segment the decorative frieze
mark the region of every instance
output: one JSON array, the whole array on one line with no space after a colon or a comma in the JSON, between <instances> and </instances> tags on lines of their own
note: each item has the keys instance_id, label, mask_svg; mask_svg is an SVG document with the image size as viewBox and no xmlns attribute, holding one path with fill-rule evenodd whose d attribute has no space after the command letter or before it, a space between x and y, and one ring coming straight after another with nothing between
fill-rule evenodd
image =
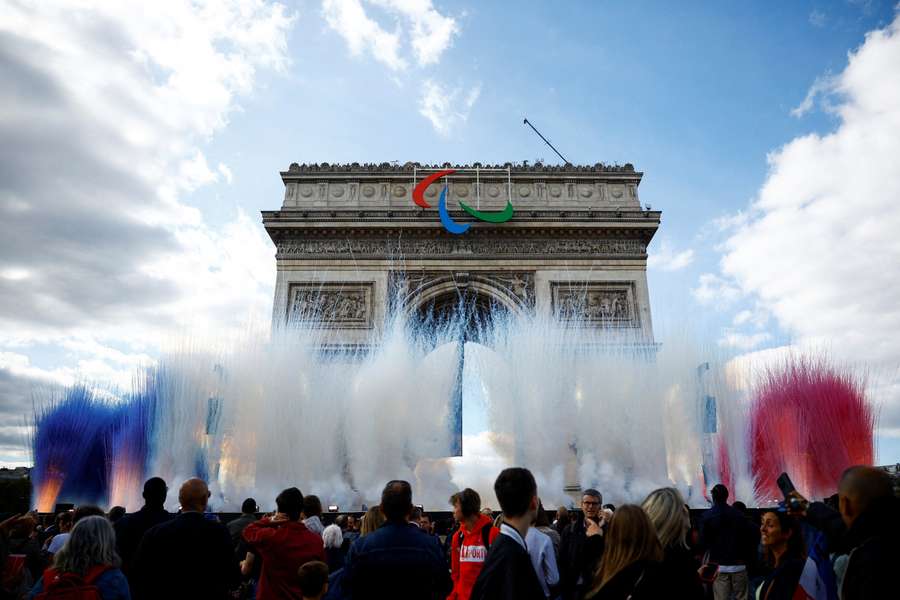
<instances>
[{"instance_id":1,"label":"decorative frieze","mask_svg":"<svg viewBox=\"0 0 900 600\"><path fill-rule=\"evenodd\" d=\"M550 282L551 292L551 305L554 316L561 321L588 326L617 327L640 327L639 312L636 302L634 286L633 282L557 282Z\"/></svg>"},{"instance_id":2,"label":"decorative frieze","mask_svg":"<svg viewBox=\"0 0 900 600\"><path fill-rule=\"evenodd\" d=\"M326 283L314 282L296 282L290 284L288 292L287 317L289 322L301 324L314 324L323 328L368 329L373 327L373 292L374 282L330 282Z\"/></svg>"},{"instance_id":3,"label":"decorative frieze","mask_svg":"<svg viewBox=\"0 0 900 600\"><path fill-rule=\"evenodd\" d=\"M287 237L276 240L278 259L300 258L381 258L405 256L426 257L482 258L489 257L562 257L584 259L608 256L642 258L646 255L646 245L642 240L632 239L572 238L530 238L499 234L483 237L473 235L449 237L414 237L394 236L329 238L325 239Z\"/></svg>"}]
</instances>

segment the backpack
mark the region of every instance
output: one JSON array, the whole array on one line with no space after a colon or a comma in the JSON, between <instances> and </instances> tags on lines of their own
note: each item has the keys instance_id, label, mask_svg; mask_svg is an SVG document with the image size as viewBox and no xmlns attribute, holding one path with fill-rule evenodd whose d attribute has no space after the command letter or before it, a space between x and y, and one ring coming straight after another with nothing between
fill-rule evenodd
<instances>
[{"instance_id":1,"label":"backpack","mask_svg":"<svg viewBox=\"0 0 900 600\"><path fill-rule=\"evenodd\" d=\"M44 584L43 591L34 596L34 600L103 600L100 591L93 582L111 567L98 565L94 567L83 577L74 573L58 573L52 568L46 570L44 574Z\"/></svg>"}]
</instances>

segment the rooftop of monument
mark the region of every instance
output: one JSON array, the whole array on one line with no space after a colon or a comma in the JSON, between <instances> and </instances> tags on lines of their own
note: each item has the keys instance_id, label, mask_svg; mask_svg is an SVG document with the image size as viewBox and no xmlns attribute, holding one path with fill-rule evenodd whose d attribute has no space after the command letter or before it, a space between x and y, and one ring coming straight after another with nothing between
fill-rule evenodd
<instances>
[{"instance_id":1,"label":"rooftop of monument","mask_svg":"<svg viewBox=\"0 0 900 600\"><path fill-rule=\"evenodd\" d=\"M342 175L361 174L407 175L422 170L454 169L464 171L484 170L489 171L509 171L516 174L545 175L597 175L620 174L640 178L644 173L635 170L633 164L627 163L623 165L598 163L591 165L576 165L569 163L562 165L550 165L539 162L535 163L522 163L484 164L477 162L470 164L424 164L416 162L407 162L402 164L396 162L331 164L326 162L307 164L292 163L286 171L280 172L283 177L306 175L338 174Z\"/></svg>"}]
</instances>

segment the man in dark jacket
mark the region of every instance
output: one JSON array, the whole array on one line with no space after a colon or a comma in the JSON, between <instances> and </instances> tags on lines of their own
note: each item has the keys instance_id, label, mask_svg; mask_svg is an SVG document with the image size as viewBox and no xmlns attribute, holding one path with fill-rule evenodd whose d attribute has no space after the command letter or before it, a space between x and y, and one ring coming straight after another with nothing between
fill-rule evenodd
<instances>
[{"instance_id":1,"label":"man in dark jacket","mask_svg":"<svg viewBox=\"0 0 900 600\"><path fill-rule=\"evenodd\" d=\"M700 527L701 544L708 552L708 562L718 565L719 570L713 585L713 593L715 600L729 600L733 597L737 600L746 600L749 596L749 583L747 565L756 552L759 536L756 528L740 511L727 504L729 492L723 484L716 484L711 491L713 506L703 514Z\"/></svg>"},{"instance_id":2,"label":"man in dark jacket","mask_svg":"<svg viewBox=\"0 0 900 600\"><path fill-rule=\"evenodd\" d=\"M234 546L237 548L240 544L242 539L241 535L243 531L249 524L257 521L256 514L258 511L258 506L254 498L248 498L243 501L241 509L243 514L226 524Z\"/></svg>"},{"instance_id":3,"label":"man in dark jacket","mask_svg":"<svg viewBox=\"0 0 900 600\"><path fill-rule=\"evenodd\" d=\"M407 481L390 481L382 492L381 509L387 521L378 530L358 539L350 548L345 565L346 577L343 582L344 588L353 600L379 600L387 598L394 600L442 600L448 596L452 586L449 571L439 544L434 537L423 535L419 528L407 521L413 509L411 487Z\"/></svg>"},{"instance_id":4,"label":"man in dark jacket","mask_svg":"<svg viewBox=\"0 0 900 600\"><path fill-rule=\"evenodd\" d=\"M525 468L508 468L501 472L494 484L495 494L500 504L503 515L500 534L492 544L471 593L470 600L545 600L543 590L526 548L525 539L538 511L537 487L533 475Z\"/></svg>"},{"instance_id":5,"label":"man in dark jacket","mask_svg":"<svg viewBox=\"0 0 900 600\"><path fill-rule=\"evenodd\" d=\"M136 512L123 517L114 524L116 535L117 552L122 562L121 569L131 583L131 570L134 557L143 536L147 530L161 523L171 520L175 516L163 509L167 494L167 486L165 481L158 477L152 477L145 482L143 489L144 506Z\"/></svg>"},{"instance_id":6,"label":"man in dark jacket","mask_svg":"<svg viewBox=\"0 0 900 600\"><path fill-rule=\"evenodd\" d=\"M243 537L254 553L262 559L262 565L257 592L256 600L275 600L285 598L299 598L303 596L300 586L299 568L308 562L315 561L325 562L326 558L322 537L308 529L301 519L304 507L304 497L298 488L293 487L282 491L276 499L277 513L271 518L264 518L248 525L243 532Z\"/></svg>"},{"instance_id":7,"label":"man in dark jacket","mask_svg":"<svg viewBox=\"0 0 900 600\"><path fill-rule=\"evenodd\" d=\"M582 493L582 513L571 521L561 532L559 569L560 568L562 596L564 600L575 600L582 597L584 591L590 587L594 573L599 564L603 552L604 544L603 535L587 536L586 518L591 520L605 527L601 514L602 494L595 489L589 488Z\"/></svg>"},{"instance_id":8,"label":"man in dark jacket","mask_svg":"<svg viewBox=\"0 0 900 600\"><path fill-rule=\"evenodd\" d=\"M855 466L844 472L839 487L839 513L818 502L810 504L806 510L807 521L825 533L830 552L849 555L849 559L840 589L840 597L844 600L893 597L897 595L896 570L900 562L900 501L894 496L892 478L881 469L865 466Z\"/></svg>"},{"instance_id":9,"label":"man in dark jacket","mask_svg":"<svg viewBox=\"0 0 900 600\"><path fill-rule=\"evenodd\" d=\"M206 483L199 479L189 479L181 487L178 497L183 511L174 518L150 529L145 533L136 553L133 564L133 578L136 584L131 588L132 598L154 600L164 598L174 600L221 600L239 584L240 574L227 528L221 523L208 519L204 514L210 494Z\"/></svg>"}]
</instances>

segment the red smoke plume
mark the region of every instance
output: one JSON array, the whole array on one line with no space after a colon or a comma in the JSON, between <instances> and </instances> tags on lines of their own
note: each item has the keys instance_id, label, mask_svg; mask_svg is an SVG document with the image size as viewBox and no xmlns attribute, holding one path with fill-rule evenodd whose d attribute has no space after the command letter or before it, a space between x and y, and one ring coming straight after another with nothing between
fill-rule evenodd
<instances>
[{"instance_id":1,"label":"red smoke plume","mask_svg":"<svg viewBox=\"0 0 900 600\"><path fill-rule=\"evenodd\" d=\"M783 366L768 369L761 378L755 391L751 419L752 469L755 479L757 501L761 503L783 499L775 481L781 472L787 472L800 493L809 498L823 498L835 493L841 472L849 466L873 463L873 432L875 424L875 412L865 398L865 381L848 370L839 370L821 360L791 357Z\"/></svg>"}]
</instances>

